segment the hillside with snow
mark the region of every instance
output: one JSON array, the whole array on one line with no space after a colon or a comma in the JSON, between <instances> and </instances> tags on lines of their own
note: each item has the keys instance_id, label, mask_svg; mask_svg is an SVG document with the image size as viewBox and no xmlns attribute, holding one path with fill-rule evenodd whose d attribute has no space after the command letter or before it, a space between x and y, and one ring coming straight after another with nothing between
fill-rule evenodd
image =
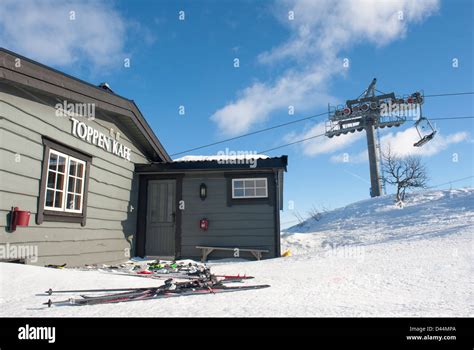
<instances>
[{"instance_id":1,"label":"hillside with snow","mask_svg":"<svg viewBox=\"0 0 474 350\"><path fill-rule=\"evenodd\" d=\"M319 221L311 220L287 230L282 236L283 249L291 249L292 256L260 261L211 261L212 271L216 273L245 274L256 276L250 283L270 284L271 288L258 290L211 295L187 296L175 298L90 306L68 306L47 308L40 305L49 297L36 295L50 288L67 289L135 287L158 285L160 281L125 276L109 275L95 271L59 270L39 267L0 263L0 316L31 316L36 317L53 316L224 316L314 316L319 317L382 316L474 316L472 275L473 262L474 189L464 189L421 192L409 195L403 208L395 206L390 196L361 201L323 214Z\"/></svg>"},{"instance_id":2,"label":"hillside with snow","mask_svg":"<svg viewBox=\"0 0 474 350\"><path fill-rule=\"evenodd\" d=\"M402 208L394 204L392 195L362 201L325 213L321 213L321 220L309 219L300 225L296 225L283 232L283 245L298 254L312 253L320 251L329 246L333 248L347 246L353 246L392 242L400 240L409 241L420 239L429 239L463 233L473 232L474 216L474 189L470 188L463 189L428 191L408 194Z\"/></svg>"}]
</instances>

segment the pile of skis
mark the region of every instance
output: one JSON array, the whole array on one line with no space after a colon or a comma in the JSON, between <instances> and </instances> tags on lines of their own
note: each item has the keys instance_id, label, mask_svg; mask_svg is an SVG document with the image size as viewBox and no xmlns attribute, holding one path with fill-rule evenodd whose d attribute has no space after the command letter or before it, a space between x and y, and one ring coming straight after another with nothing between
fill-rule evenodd
<instances>
[{"instance_id":1,"label":"pile of skis","mask_svg":"<svg viewBox=\"0 0 474 350\"><path fill-rule=\"evenodd\" d=\"M159 279L167 279L171 278L176 279L183 279L210 278L210 268L206 265L193 262L166 262L157 260L145 264L141 263L128 263L117 266L108 266L97 269L98 271L109 274L121 275ZM216 277L230 279L248 279L244 276L236 275L238 276L215 275Z\"/></svg>"},{"instance_id":2,"label":"pile of skis","mask_svg":"<svg viewBox=\"0 0 474 350\"><path fill-rule=\"evenodd\" d=\"M56 290L50 289L44 293L50 296L54 294L58 294L79 293L79 297L72 297L64 300L52 301L50 298L44 305L52 306L69 305L90 305L125 302L173 297L191 295L214 294L228 292L260 289L269 287L269 285L235 285L235 283L242 283L244 280L253 279L253 276L230 275L218 275L212 274L208 266L189 263L186 265L173 262L169 263L154 262L149 264L145 270L142 265L139 268L125 271L121 269L111 269L116 271L110 273L160 279L166 277L165 283L159 286L131 288L101 289L66 290ZM185 281L175 281L180 279Z\"/></svg>"}]
</instances>

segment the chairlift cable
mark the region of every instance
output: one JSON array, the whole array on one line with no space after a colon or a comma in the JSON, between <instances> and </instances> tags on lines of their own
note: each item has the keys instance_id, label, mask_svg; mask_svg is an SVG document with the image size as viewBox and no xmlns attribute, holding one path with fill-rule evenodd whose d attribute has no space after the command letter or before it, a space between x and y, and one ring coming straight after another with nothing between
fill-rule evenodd
<instances>
[{"instance_id":1,"label":"chairlift cable","mask_svg":"<svg viewBox=\"0 0 474 350\"><path fill-rule=\"evenodd\" d=\"M320 137L325 136L325 133L321 134L319 134L314 136L302 139L289 143L281 145L276 147L261 151L257 152L258 153L260 154L268 152L285 147L299 143L312 139Z\"/></svg>"},{"instance_id":2,"label":"chairlift cable","mask_svg":"<svg viewBox=\"0 0 474 350\"><path fill-rule=\"evenodd\" d=\"M458 93L450 93L438 94L424 95L424 97L434 97L451 96L467 95L471 95L474 94L474 92L460 92Z\"/></svg>"},{"instance_id":3,"label":"chairlift cable","mask_svg":"<svg viewBox=\"0 0 474 350\"><path fill-rule=\"evenodd\" d=\"M329 114L328 111L321 113L302 118L288 122L276 125L266 128L258 130L248 133L240 135L227 139L222 140L212 143L197 147L180 152L172 154L170 156L174 156L193 151L205 148L231 141L249 136L264 132L282 127L293 124L303 121Z\"/></svg>"},{"instance_id":4,"label":"chairlift cable","mask_svg":"<svg viewBox=\"0 0 474 350\"><path fill-rule=\"evenodd\" d=\"M170 156L174 156L205 148L224 143L249 136L268 131L303 121L311 119L317 117L328 114L328 112L324 112L319 114L318 114L296 120L266 128L258 130L227 139L222 140L212 143L190 149L172 154ZM450 93L436 94L424 95L424 97L436 97L449 96L470 95L474 94L474 92L460 92L456 93ZM449 118L429 118L432 120L469 119L472 119L473 117L453 117ZM374 90L380 93L384 93L381 91L376 89ZM359 97L363 95L366 92L364 91Z\"/></svg>"},{"instance_id":5,"label":"chairlift cable","mask_svg":"<svg viewBox=\"0 0 474 350\"><path fill-rule=\"evenodd\" d=\"M306 138L289 143L278 146L263 151L257 152L260 153L264 153L289 146L299 143L307 141L311 139L317 138L326 135L324 134L320 134L307 138ZM432 120L438 120L457 119L474 119L474 116L467 116L465 117L454 117L434 118L429 118Z\"/></svg>"}]
</instances>

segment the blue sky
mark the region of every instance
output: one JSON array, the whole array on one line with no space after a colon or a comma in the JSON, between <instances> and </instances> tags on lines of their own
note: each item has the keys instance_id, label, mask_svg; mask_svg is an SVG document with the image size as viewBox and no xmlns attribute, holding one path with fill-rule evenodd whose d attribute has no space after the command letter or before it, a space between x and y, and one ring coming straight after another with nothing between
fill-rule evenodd
<instances>
[{"instance_id":1,"label":"blue sky","mask_svg":"<svg viewBox=\"0 0 474 350\"><path fill-rule=\"evenodd\" d=\"M4 0L0 6L0 45L92 83L107 81L114 91L135 101L170 154L219 140L326 111L328 103L336 104L358 96L375 76L378 80L377 89L405 95L421 89L427 94L473 91L473 3L468 0L441 1L431 0L418 1L400 0L383 2L358 0L333 2L300 0L266 1L90 1L74 2L31 1L19 2ZM289 155L289 165L285 183L285 209L292 200L296 210L303 214L312 206L338 207L369 196L369 180L364 133L358 133L336 141L322 138L269 152L270 156ZM473 175L473 120L437 120L438 135L432 143L420 150L412 148L413 124L408 122L400 128L381 131L382 144L389 144L403 155L414 154L421 155L429 170L430 186ZM193 152L192 154L214 154L227 148L236 151L259 151L318 134L322 127L324 117ZM423 112L428 117L474 116L473 95L460 96L427 98ZM282 220L283 227L295 220L291 210L285 210ZM454 188L473 184L473 178L453 184ZM351 161L344 163L338 161L345 152ZM295 107L294 115L288 115L288 105ZM185 115L178 114L179 106L185 106ZM234 67L234 58L239 58L240 67ZM130 67L124 67L124 59L130 59ZM179 20L179 11L184 11L185 19ZM15 24L21 20L24 25L19 30ZM294 11L294 20L289 20L289 11ZM349 60L349 67L343 67L344 58ZM74 10L75 20L71 22L70 13ZM458 67L453 67L453 59L458 60Z\"/></svg>"}]
</instances>

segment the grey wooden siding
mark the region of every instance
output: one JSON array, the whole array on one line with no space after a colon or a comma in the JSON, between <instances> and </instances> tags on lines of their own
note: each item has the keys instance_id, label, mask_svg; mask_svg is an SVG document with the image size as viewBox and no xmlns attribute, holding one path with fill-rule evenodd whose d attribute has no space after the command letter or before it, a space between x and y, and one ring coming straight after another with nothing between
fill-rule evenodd
<instances>
[{"instance_id":1,"label":"grey wooden siding","mask_svg":"<svg viewBox=\"0 0 474 350\"><path fill-rule=\"evenodd\" d=\"M0 83L0 244L8 243L17 245L38 246L39 259L35 264L59 264L66 263L70 266L99 263L113 263L128 260L127 252L132 249L133 239L136 229L137 181L134 175L134 163L146 163L147 159L143 154L111 120L104 117L85 122L107 135L111 126L122 135L120 142L132 150L131 163L71 135L71 121L65 117L57 117L53 106L41 103ZM93 155L90 171L90 176L86 227L81 227L78 223L45 222L39 226L35 222L35 216L37 212L43 153L42 135ZM32 212L30 227L18 227L14 233L7 232L7 215L13 205ZM130 206L135 207L134 211L130 212Z\"/></svg>"},{"instance_id":2,"label":"grey wooden siding","mask_svg":"<svg viewBox=\"0 0 474 350\"><path fill-rule=\"evenodd\" d=\"M201 250L194 248L198 245L218 246L223 247L258 248L270 250L268 254L264 254L264 258L275 257L275 210L273 204L252 204L227 206L227 183L223 173L203 174L186 174L183 179L183 193L182 197L185 202L185 209L182 213L182 222L181 253L183 257L200 259ZM231 258L234 252L216 251L209 256L210 259L217 258ZM206 183L208 195L203 202L199 196L199 188L201 183ZM209 229L203 232L199 227L199 221L199 220L206 217L209 221ZM250 254L241 252L240 257L253 259Z\"/></svg>"}]
</instances>

